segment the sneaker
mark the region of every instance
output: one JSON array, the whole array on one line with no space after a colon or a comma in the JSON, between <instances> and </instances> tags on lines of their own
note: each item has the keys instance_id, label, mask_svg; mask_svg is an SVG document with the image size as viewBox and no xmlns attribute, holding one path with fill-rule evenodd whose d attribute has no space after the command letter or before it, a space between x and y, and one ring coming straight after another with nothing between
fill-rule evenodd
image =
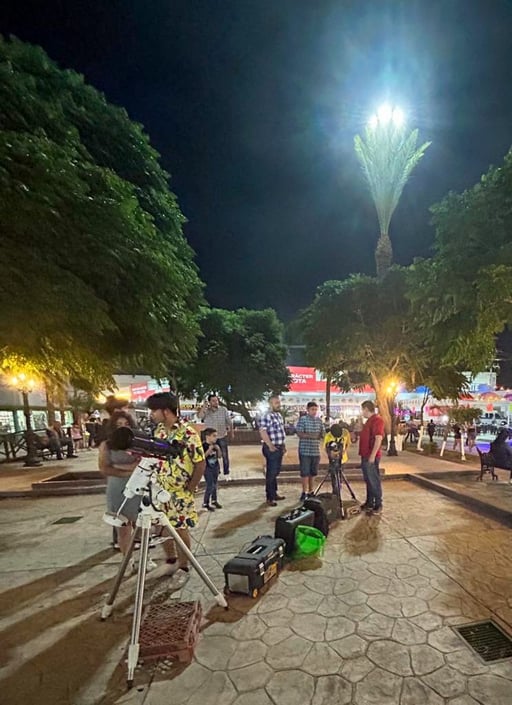
<instances>
[{"instance_id":1,"label":"sneaker","mask_svg":"<svg viewBox=\"0 0 512 705\"><path fill-rule=\"evenodd\" d=\"M202 507L208 511L215 511L215 508L213 506L204 504L203 503Z\"/></svg>"},{"instance_id":2,"label":"sneaker","mask_svg":"<svg viewBox=\"0 0 512 705\"><path fill-rule=\"evenodd\" d=\"M277 501L267 500L266 504L273 507L277 506Z\"/></svg>"},{"instance_id":3,"label":"sneaker","mask_svg":"<svg viewBox=\"0 0 512 705\"><path fill-rule=\"evenodd\" d=\"M231 482L232 480L232 479L231 475L227 474L229 475L225 475L224 478L226 482Z\"/></svg>"},{"instance_id":4,"label":"sneaker","mask_svg":"<svg viewBox=\"0 0 512 705\"><path fill-rule=\"evenodd\" d=\"M222 504L221 506L217 501L214 501L213 504L217 509L221 509L222 508Z\"/></svg>"},{"instance_id":5,"label":"sneaker","mask_svg":"<svg viewBox=\"0 0 512 705\"><path fill-rule=\"evenodd\" d=\"M171 578L169 582L169 588L174 591L182 589L189 579L190 575L189 571L179 568L174 574Z\"/></svg>"},{"instance_id":6,"label":"sneaker","mask_svg":"<svg viewBox=\"0 0 512 705\"><path fill-rule=\"evenodd\" d=\"M379 515L382 513L382 509L383 509L382 505L378 505L380 506L376 506L369 510L372 515Z\"/></svg>"},{"instance_id":7,"label":"sneaker","mask_svg":"<svg viewBox=\"0 0 512 705\"><path fill-rule=\"evenodd\" d=\"M133 574L138 572L139 563L132 559L129 564L128 568L129 574ZM146 573L147 573L157 568L157 563L152 560L148 558L146 565Z\"/></svg>"},{"instance_id":8,"label":"sneaker","mask_svg":"<svg viewBox=\"0 0 512 705\"><path fill-rule=\"evenodd\" d=\"M298 500L302 502L305 501L308 496L307 493L303 492L302 492L300 496L300 500Z\"/></svg>"},{"instance_id":9,"label":"sneaker","mask_svg":"<svg viewBox=\"0 0 512 705\"><path fill-rule=\"evenodd\" d=\"M368 511L372 509L373 507L373 505L367 502L364 503L360 505L360 510L363 511Z\"/></svg>"}]
</instances>

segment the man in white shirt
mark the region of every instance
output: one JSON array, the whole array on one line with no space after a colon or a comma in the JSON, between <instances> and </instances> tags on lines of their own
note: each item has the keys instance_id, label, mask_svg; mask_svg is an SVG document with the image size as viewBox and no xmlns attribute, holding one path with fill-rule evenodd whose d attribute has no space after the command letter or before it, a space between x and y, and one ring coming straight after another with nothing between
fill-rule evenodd
<instances>
[{"instance_id":1,"label":"man in white shirt","mask_svg":"<svg viewBox=\"0 0 512 705\"><path fill-rule=\"evenodd\" d=\"M207 401L202 406L198 413L199 418L208 428L214 428L217 432L217 443L221 451L223 468L223 474L226 481L231 480L230 471L228 447L228 436L231 441L234 436L233 427L233 423L228 411L225 407L220 405L218 396L214 394L210 394Z\"/></svg>"}]
</instances>

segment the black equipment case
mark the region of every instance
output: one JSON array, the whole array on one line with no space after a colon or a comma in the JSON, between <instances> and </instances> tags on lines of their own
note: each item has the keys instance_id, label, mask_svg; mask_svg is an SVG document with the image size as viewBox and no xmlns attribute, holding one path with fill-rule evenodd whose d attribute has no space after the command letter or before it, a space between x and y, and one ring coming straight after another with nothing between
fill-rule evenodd
<instances>
[{"instance_id":1,"label":"black equipment case","mask_svg":"<svg viewBox=\"0 0 512 705\"><path fill-rule=\"evenodd\" d=\"M293 510L289 513L278 517L275 524L275 537L283 539L286 545L285 550L286 554L291 554L295 547L295 531L298 525L314 526L315 516L314 512L302 506Z\"/></svg>"},{"instance_id":2,"label":"black equipment case","mask_svg":"<svg viewBox=\"0 0 512 705\"><path fill-rule=\"evenodd\" d=\"M243 551L224 565L223 570L225 577L225 588L226 592L240 593L256 597L263 586L283 568L285 543L282 539L268 536L261 536L256 539Z\"/></svg>"},{"instance_id":3,"label":"black equipment case","mask_svg":"<svg viewBox=\"0 0 512 705\"><path fill-rule=\"evenodd\" d=\"M315 496L307 498L304 502L304 507L314 512L314 527L320 530L327 537L330 524L341 518L341 511L340 498L332 493L321 493Z\"/></svg>"}]
</instances>

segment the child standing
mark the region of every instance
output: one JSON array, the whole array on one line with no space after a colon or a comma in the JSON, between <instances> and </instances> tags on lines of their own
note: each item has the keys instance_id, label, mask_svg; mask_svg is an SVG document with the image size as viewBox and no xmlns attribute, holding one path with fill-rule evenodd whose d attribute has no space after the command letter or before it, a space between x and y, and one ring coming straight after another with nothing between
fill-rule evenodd
<instances>
[{"instance_id":1,"label":"child standing","mask_svg":"<svg viewBox=\"0 0 512 705\"><path fill-rule=\"evenodd\" d=\"M219 458L221 457L221 450L217 443L217 431L212 428L206 428L203 433L204 442L203 447L205 453L206 463L206 468L204 474L206 485L206 489L203 502L203 507L209 511L213 511L217 508L222 508L217 499L217 487L220 468Z\"/></svg>"}]
</instances>

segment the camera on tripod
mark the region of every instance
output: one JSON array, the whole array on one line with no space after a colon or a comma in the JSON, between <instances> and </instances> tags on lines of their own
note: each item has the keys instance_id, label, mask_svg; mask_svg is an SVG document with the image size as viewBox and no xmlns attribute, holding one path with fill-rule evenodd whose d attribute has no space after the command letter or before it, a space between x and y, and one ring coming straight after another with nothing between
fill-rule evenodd
<instances>
[{"instance_id":1,"label":"camera on tripod","mask_svg":"<svg viewBox=\"0 0 512 705\"><path fill-rule=\"evenodd\" d=\"M175 439L171 441L160 439L156 439L140 435L136 435L130 427L125 426L117 429L111 434L109 445L112 450L133 450L143 454L163 459L174 458L181 457L186 449L186 444Z\"/></svg>"},{"instance_id":2,"label":"camera on tripod","mask_svg":"<svg viewBox=\"0 0 512 705\"><path fill-rule=\"evenodd\" d=\"M344 444L342 439L331 441L326 446L328 451L333 454L342 454L344 449Z\"/></svg>"}]
</instances>

